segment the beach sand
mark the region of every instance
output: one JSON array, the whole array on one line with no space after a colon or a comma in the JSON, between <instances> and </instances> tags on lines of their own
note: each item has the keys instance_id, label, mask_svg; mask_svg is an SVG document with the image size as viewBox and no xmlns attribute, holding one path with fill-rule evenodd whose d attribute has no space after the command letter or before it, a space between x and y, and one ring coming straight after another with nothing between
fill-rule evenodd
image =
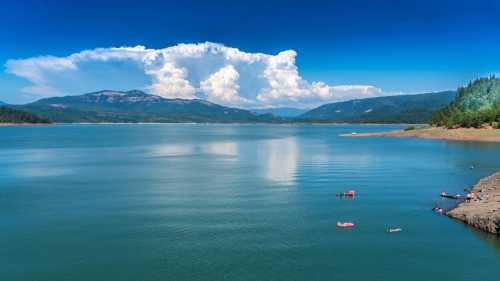
<instances>
[{"instance_id":1,"label":"beach sand","mask_svg":"<svg viewBox=\"0 0 500 281\"><path fill-rule=\"evenodd\" d=\"M486 128L477 129L475 128L468 128L448 129L440 127L433 127L429 128L425 128L406 131L402 130L386 132L363 133L351 134L344 134L340 136L353 137L413 137L431 139L437 139L457 141L470 141L493 142L500 142L500 129Z\"/></svg>"}]
</instances>

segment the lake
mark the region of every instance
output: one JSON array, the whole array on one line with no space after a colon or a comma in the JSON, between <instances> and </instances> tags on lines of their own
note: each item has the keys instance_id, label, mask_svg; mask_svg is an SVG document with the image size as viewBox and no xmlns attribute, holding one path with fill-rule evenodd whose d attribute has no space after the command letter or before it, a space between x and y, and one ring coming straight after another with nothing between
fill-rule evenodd
<instances>
[{"instance_id":1,"label":"lake","mask_svg":"<svg viewBox=\"0 0 500 281\"><path fill-rule=\"evenodd\" d=\"M82 124L27 127L0 127L0 280L56 281L61 280L102 281L141 280L396 280L497 280L500 275L500 238L477 231L430 210L436 204L450 206L451 202L438 198L441 191L456 193L500 169L500 145L405 138L351 138L337 136L342 133L390 130L403 127L399 125L255 125L165 124L141 124L87 125ZM336 197L337 192L355 189L359 195L353 200ZM336 221L353 221L357 226L353 229L337 229ZM400 226L404 232L388 234L384 231L389 226Z\"/></svg>"}]
</instances>

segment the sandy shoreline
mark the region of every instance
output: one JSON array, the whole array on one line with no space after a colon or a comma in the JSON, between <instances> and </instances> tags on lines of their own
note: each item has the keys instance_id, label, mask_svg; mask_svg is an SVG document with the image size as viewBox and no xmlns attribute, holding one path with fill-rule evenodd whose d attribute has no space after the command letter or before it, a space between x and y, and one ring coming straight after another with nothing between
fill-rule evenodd
<instances>
[{"instance_id":1,"label":"sandy shoreline","mask_svg":"<svg viewBox=\"0 0 500 281\"><path fill-rule=\"evenodd\" d=\"M500 235L500 172L497 173L482 179L474 186L472 190L476 195L476 199L470 202L463 202L447 213L448 216L466 223L474 227L484 231Z\"/></svg>"},{"instance_id":2,"label":"sandy shoreline","mask_svg":"<svg viewBox=\"0 0 500 281\"><path fill-rule=\"evenodd\" d=\"M492 142L500 142L500 129L483 128L479 129L473 128L469 128L447 129L439 127L434 127L430 128L426 128L406 131L402 130L385 132L364 133L350 134L344 134L340 136L349 137L412 137L430 139L437 139L457 141L469 141Z\"/></svg>"}]
</instances>

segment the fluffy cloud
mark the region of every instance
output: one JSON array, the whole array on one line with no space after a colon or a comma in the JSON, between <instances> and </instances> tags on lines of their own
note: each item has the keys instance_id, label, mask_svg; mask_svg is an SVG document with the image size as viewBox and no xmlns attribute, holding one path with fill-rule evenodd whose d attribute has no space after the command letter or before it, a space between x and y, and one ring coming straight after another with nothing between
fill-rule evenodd
<instances>
[{"instance_id":1,"label":"fluffy cloud","mask_svg":"<svg viewBox=\"0 0 500 281\"><path fill-rule=\"evenodd\" d=\"M44 56L6 61L7 72L26 79L33 84L21 90L26 93L48 96L66 93L64 87L55 86L63 74L72 72L76 73L85 67L85 63L94 62L102 63L113 62L131 62L138 66L149 79L151 83L142 87L154 94L169 98L204 98L222 104L246 107L307 106L326 102L384 95L381 89L367 85L349 85L331 86L319 81L308 82L301 77L295 60L298 53L290 49L274 55L244 52L237 49L214 43L207 42L198 44L181 44L161 49L148 49L143 46L112 48L102 48L87 50L64 57ZM109 89L118 85L108 85Z\"/></svg>"},{"instance_id":2,"label":"fluffy cloud","mask_svg":"<svg viewBox=\"0 0 500 281\"><path fill-rule=\"evenodd\" d=\"M50 56L42 56L38 57L20 60L9 60L6 65L8 72L27 79L36 85L40 86L46 83L45 74L47 72L57 72L76 69L77 67L71 58L61 58Z\"/></svg>"},{"instance_id":3,"label":"fluffy cloud","mask_svg":"<svg viewBox=\"0 0 500 281\"><path fill-rule=\"evenodd\" d=\"M237 82L239 78L239 74L236 70L233 65L229 65L222 68L208 77L208 78L200 83L201 90L213 101L225 104L236 105L240 105L251 104L252 102L238 95L240 87Z\"/></svg>"}]
</instances>

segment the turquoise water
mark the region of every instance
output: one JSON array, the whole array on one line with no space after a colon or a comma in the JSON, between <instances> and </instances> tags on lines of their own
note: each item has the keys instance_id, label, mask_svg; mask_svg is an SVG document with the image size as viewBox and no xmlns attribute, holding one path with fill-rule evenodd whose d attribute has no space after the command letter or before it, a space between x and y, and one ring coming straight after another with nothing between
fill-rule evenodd
<instances>
[{"instance_id":1,"label":"turquoise water","mask_svg":"<svg viewBox=\"0 0 500 281\"><path fill-rule=\"evenodd\" d=\"M437 195L440 191L459 192L479 179L500 169L500 145L397 138L339 138L340 133L390 130L400 126L306 125L229 125L151 124L147 125L66 125L0 128L0 280L34 280L38 281L85 280L348 280L497 280L500 275L500 239L473 230L462 224L429 211L436 203L445 204ZM338 199L335 193L354 188L360 195L354 200ZM334 224L339 220L355 222L356 228L351 230L337 229ZM400 225L405 231L395 234L384 233L388 225Z\"/></svg>"}]
</instances>

